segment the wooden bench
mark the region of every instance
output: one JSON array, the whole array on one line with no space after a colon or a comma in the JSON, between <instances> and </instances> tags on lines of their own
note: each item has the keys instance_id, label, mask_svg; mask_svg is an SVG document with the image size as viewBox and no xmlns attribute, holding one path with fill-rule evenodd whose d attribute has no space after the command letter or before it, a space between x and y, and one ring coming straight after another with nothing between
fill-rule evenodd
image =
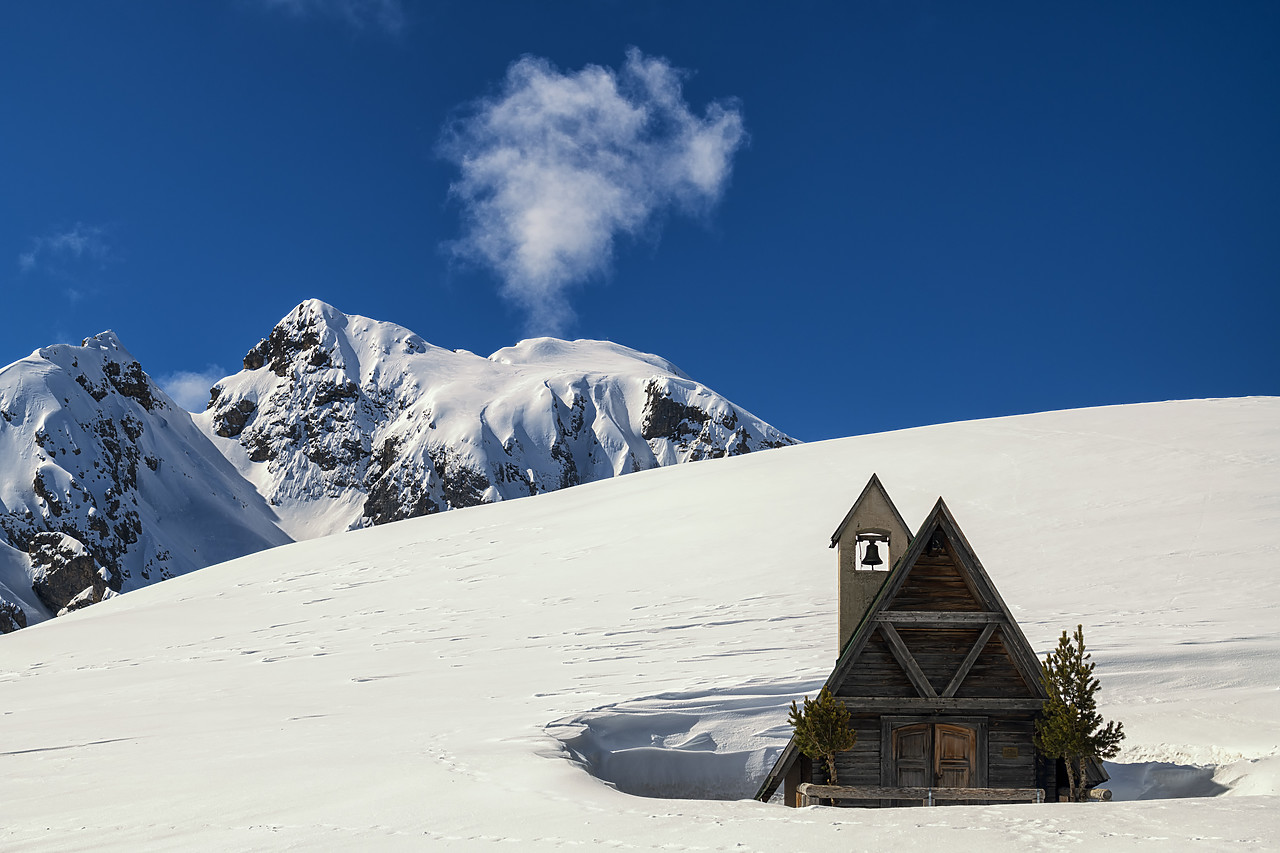
<instances>
[{"instance_id":1,"label":"wooden bench","mask_svg":"<svg viewBox=\"0 0 1280 853\"><path fill-rule=\"evenodd\" d=\"M1030 801L1042 804L1045 800L1045 791L1039 788L942 788L863 786L837 786L802 783L797 787L798 803L801 807L816 804L821 800L920 800L925 806L931 806L940 801L990 801L1017 802Z\"/></svg>"}]
</instances>

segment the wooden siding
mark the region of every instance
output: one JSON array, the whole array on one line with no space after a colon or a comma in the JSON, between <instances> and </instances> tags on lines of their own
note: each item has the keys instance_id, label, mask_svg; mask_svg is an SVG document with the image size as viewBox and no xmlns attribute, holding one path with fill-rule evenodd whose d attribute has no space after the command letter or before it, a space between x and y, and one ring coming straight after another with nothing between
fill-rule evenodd
<instances>
[{"instance_id":1,"label":"wooden siding","mask_svg":"<svg viewBox=\"0 0 1280 853\"><path fill-rule=\"evenodd\" d=\"M851 711L858 738L854 749L837 757L839 785L869 790L895 786L892 747L895 727L928 724L934 749L938 731L950 726L974 730L970 783L963 788L1044 789L1050 802L1057 798L1056 763L1038 755L1034 746L1034 721L1044 698L1039 681L1039 662L941 498L845 647L827 684ZM803 782L828 783L822 764L815 762ZM932 776L965 770L956 754L946 768L933 767ZM840 805L891 805L893 800L841 801ZM783 753L797 761L794 740Z\"/></svg>"},{"instance_id":2,"label":"wooden siding","mask_svg":"<svg viewBox=\"0 0 1280 853\"><path fill-rule=\"evenodd\" d=\"M886 642L877 630L869 639L858 658L857 663L849 672L847 678L833 690L838 697L889 697L902 698L917 697L917 692L887 646Z\"/></svg>"},{"instance_id":3,"label":"wooden siding","mask_svg":"<svg viewBox=\"0 0 1280 853\"><path fill-rule=\"evenodd\" d=\"M954 559L948 551L940 555L922 554L910 568L909 574L897 594L887 606L887 610L954 611L981 611L987 609L976 597L958 570Z\"/></svg>"},{"instance_id":4,"label":"wooden siding","mask_svg":"<svg viewBox=\"0 0 1280 853\"><path fill-rule=\"evenodd\" d=\"M980 634L980 629L963 629L899 626L897 630L907 648L936 693L941 695L958 669Z\"/></svg>"},{"instance_id":5,"label":"wooden siding","mask_svg":"<svg viewBox=\"0 0 1280 853\"><path fill-rule=\"evenodd\" d=\"M1037 786L1045 790L1046 794L1046 802L1058 802L1061 790L1058 781L1058 770L1062 762L1058 759L1049 758L1041 755L1037 755L1036 762L1036 768Z\"/></svg>"},{"instance_id":6,"label":"wooden siding","mask_svg":"<svg viewBox=\"0 0 1280 853\"><path fill-rule=\"evenodd\" d=\"M957 698L1035 698L1035 695L1024 681L1014 665L1004 644L1002 629L998 629L988 642L984 650L955 694Z\"/></svg>"},{"instance_id":7,"label":"wooden siding","mask_svg":"<svg viewBox=\"0 0 1280 853\"><path fill-rule=\"evenodd\" d=\"M1043 786L1037 785L1036 754L1033 744L1034 724L1032 715L991 716L988 720L988 784L992 787L1026 788Z\"/></svg>"},{"instance_id":8,"label":"wooden siding","mask_svg":"<svg viewBox=\"0 0 1280 853\"><path fill-rule=\"evenodd\" d=\"M880 784L881 736L880 716L858 716L853 718L852 722L858 736L854 749L837 755L836 764L839 784L844 785L863 786ZM825 780L825 767L822 774Z\"/></svg>"}]
</instances>

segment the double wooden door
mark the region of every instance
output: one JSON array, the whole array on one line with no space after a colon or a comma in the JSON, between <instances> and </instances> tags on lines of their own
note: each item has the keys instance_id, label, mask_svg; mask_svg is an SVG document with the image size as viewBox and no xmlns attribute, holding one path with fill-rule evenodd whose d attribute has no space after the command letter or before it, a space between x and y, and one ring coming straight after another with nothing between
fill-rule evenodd
<instances>
[{"instance_id":1,"label":"double wooden door","mask_svg":"<svg viewBox=\"0 0 1280 853\"><path fill-rule=\"evenodd\" d=\"M977 784L977 731L969 726L940 723L918 723L894 728L892 732L892 744L894 785L898 787L932 787L959 788L972 787Z\"/></svg>"}]
</instances>

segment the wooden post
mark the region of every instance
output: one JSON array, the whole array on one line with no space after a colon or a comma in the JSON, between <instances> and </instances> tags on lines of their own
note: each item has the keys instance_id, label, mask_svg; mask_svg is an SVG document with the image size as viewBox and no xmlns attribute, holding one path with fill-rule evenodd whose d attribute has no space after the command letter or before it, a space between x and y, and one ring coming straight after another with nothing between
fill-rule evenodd
<instances>
[{"instance_id":1,"label":"wooden post","mask_svg":"<svg viewBox=\"0 0 1280 853\"><path fill-rule=\"evenodd\" d=\"M801 804L801 796L797 790L798 785L803 781L801 762L795 761L792 766L784 778L783 786L784 788L784 803L793 807L799 807Z\"/></svg>"}]
</instances>

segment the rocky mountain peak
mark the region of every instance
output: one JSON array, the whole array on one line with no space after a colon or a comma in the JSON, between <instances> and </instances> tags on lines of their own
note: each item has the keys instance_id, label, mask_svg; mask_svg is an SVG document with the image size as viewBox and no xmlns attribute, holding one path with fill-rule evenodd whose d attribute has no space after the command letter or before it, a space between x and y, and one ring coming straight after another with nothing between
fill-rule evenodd
<instances>
[{"instance_id":1,"label":"rocky mountain peak","mask_svg":"<svg viewBox=\"0 0 1280 853\"><path fill-rule=\"evenodd\" d=\"M101 599L110 592L133 588L287 540L253 490L146 373L113 332L87 337L80 346L60 345L44 348L0 371L0 596L36 621ZM268 520L239 517L256 503Z\"/></svg>"},{"instance_id":2,"label":"rocky mountain peak","mask_svg":"<svg viewBox=\"0 0 1280 853\"><path fill-rule=\"evenodd\" d=\"M337 340L347 318L331 306L317 300L309 300L301 304L275 326L269 335L252 348L243 360L244 370L257 370L265 367L277 376L286 377L295 369L342 367L342 354ZM340 327L335 330L330 324L336 321Z\"/></svg>"},{"instance_id":3,"label":"rocky mountain peak","mask_svg":"<svg viewBox=\"0 0 1280 853\"><path fill-rule=\"evenodd\" d=\"M211 406L196 420L277 509L292 536L316 535L321 517L328 533L339 516L348 528L377 524L428 513L535 494L647 468L789 444L793 440L693 380L666 359L609 342L534 337L485 358L433 346L404 327L341 312L314 299L295 308L246 357L243 371L218 383Z\"/></svg>"},{"instance_id":4,"label":"rocky mountain peak","mask_svg":"<svg viewBox=\"0 0 1280 853\"><path fill-rule=\"evenodd\" d=\"M171 402L112 331L74 345L53 345L0 371L0 633L98 601L104 597L273 545L432 513L537 494L645 469L792 444L794 440L694 380L666 359L606 341L531 338L483 358L468 351L437 348L402 326L344 313L319 300L308 300L286 315L245 357L243 370L216 383L207 410L194 418Z\"/></svg>"},{"instance_id":5,"label":"rocky mountain peak","mask_svg":"<svg viewBox=\"0 0 1280 853\"><path fill-rule=\"evenodd\" d=\"M153 411L173 407L172 403L159 387L144 372L141 365L125 347L115 333L108 330L83 340L80 346L62 344L40 349L32 355L57 366L100 402L108 395L114 393L136 401L145 411Z\"/></svg>"}]
</instances>

